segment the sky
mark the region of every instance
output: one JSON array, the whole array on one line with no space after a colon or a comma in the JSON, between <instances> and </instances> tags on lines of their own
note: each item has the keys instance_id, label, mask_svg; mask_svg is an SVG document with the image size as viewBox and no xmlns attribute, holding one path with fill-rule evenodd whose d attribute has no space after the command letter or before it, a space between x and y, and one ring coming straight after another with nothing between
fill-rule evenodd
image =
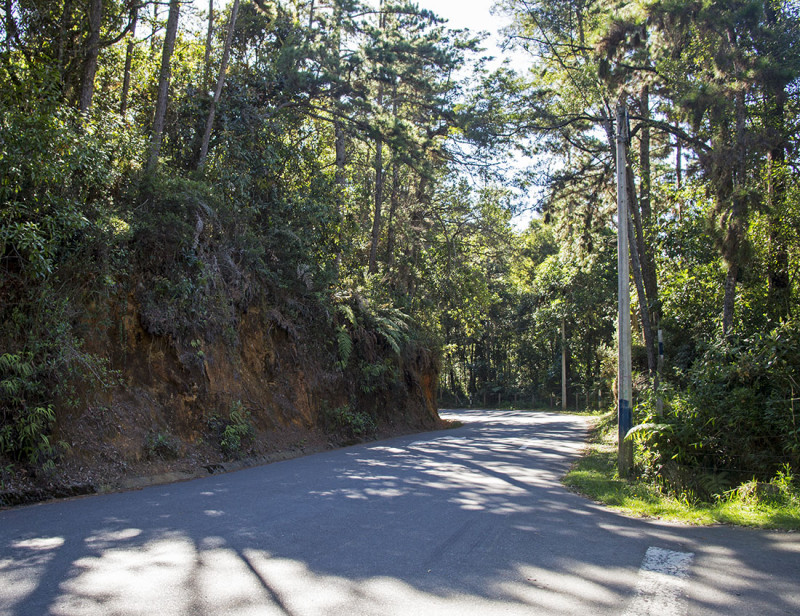
<instances>
[{"instance_id":1,"label":"sky","mask_svg":"<svg viewBox=\"0 0 800 616\"><path fill-rule=\"evenodd\" d=\"M502 37L500 30L509 24L510 18L499 13L493 14L492 8L497 0L417 0L420 7L431 10L439 16L448 20L447 25L454 29L467 28L475 32L482 31L490 32L491 37L484 42L487 48L486 54L496 57L495 65L499 65L503 59L510 58L512 67L519 72L524 72L531 61L519 53L501 49ZM530 209L524 209L512 218L512 223L517 230L524 230L534 215ZM516 167L523 168L531 162L521 157L512 164Z\"/></svg>"},{"instance_id":2,"label":"sky","mask_svg":"<svg viewBox=\"0 0 800 616\"><path fill-rule=\"evenodd\" d=\"M507 18L500 15L492 15L491 10L496 0L418 0L419 6L430 10L440 16L449 20L448 25L452 28L468 28L474 31L489 31L495 33L507 23Z\"/></svg>"},{"instance_id":3,"label":"sky","mask_svg":"<svg viewBox=\"0 0 800 616\"><path fill-rule=\"evenodd\" d=\"M514 51L502 50L500 46L502 41L500 30L509 24L511 18L498 12L493 13L492 9L497 0L417 0L419 6L431 10L439 16L448 20L448 26L454 29L467 28L475 32L485 31L490 33L490 37L485 43L487 47L487 53L498 58L498 63L505 58L512 58L512 67L519 71L525 70L526 60Z\"/></svg>"}]
</instances>

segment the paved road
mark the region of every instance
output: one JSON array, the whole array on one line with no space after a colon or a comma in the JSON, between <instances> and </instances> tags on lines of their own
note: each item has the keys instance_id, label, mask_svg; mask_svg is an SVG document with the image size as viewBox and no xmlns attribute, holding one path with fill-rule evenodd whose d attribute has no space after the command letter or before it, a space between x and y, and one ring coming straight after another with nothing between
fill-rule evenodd
<instances>
[{"instance_id":1,"label":"paved road","mask_svg":"<svg viewBox=\"0 0 800 616\"><path fill-rule=\"evenodd\" d=\"M463 428L389 440L209 478L126 493L97 496L0 512L0 616L76 615L366 615L431 616L554 615L675 616L800 614L800 535L720 527L697 528L624 518L564 490L557 480L580 449L586 425L583 418L551 414L499 411L468 411L451 414L466 422Z\"/></svg>"}]
</instances>

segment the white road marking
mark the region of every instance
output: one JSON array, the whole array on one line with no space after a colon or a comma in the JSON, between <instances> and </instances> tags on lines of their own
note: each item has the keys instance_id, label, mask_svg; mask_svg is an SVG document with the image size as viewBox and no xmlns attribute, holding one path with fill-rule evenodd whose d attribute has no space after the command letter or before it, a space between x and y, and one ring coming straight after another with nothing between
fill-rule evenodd
<instances>
[{"instance_id":1,"label":"white road marking","mask_svg":"<svg viewBox=\"0 0 800 616\"><path fill-rule=\"evenodd\" d=\"M667 550L654 547L649 547L646 553L640 569L636 589L636 595L623 616L687 616L687 603L685 588L694 554Z\"/></svg>"}]
</instances>

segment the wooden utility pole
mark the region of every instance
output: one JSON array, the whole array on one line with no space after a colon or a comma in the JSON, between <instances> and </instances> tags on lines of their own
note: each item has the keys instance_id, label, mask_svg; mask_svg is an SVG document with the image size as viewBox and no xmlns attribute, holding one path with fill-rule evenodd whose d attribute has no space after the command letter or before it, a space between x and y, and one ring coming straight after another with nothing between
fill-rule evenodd
<instances>
[{"instance_id":1,"label":"wooden utility pole","mask_svg":"<svg viewBox=\"0 0 800 616\"><path fill-rule=\"evenodd\" d=\"M628 137L628 122L626 106L622 98L617 105L616 114L617 201L618 211L618 348L618 424L619 432L618 455L618 472L621 477L627 477L633 468L633 457L632 444L625 440L625 436L632 427L632 375L631 352L630 291L629 256L629 199L627 183L627 158L626 149Z\"/></svg>"},{"instance_id":2,"label":"wooden utility pole","mask_svg":"<svg viewBox=\"0 0 800 616\"><path fill-rule=\"evenodd\" d=\"M561 330L562 362L562 410L567 411L567 354L565 328L565 319L562 317Z\"/></svg>"},{"instance_id":3,"label":"wooden utility pole","mask_svg":"<svg viewBox=\"0 0 800 616\"><path fill-rule=\"evenodd\" d=\"M664 357L664 351L663 330L659 328L658 331L658 357L657 370L655 382L655 386L657 409L657 416L662 417L664 407L663 398L659 390L661 381L661 376L663 371Z\"/></svg>"}]
</instances>

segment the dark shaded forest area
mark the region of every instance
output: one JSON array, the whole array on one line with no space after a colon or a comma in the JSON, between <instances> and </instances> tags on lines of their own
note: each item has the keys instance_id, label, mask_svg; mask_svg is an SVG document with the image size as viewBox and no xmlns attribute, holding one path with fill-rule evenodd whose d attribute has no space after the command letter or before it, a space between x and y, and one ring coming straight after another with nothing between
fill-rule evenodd
<instances>
[{"instance_id":1,"label":"dark shaded forest area","mask_svg":"<svg viewBox=\"0 0 800 616\"><path fill-rule=\"evenodd\" d=\"M7 0L0 8L0 458L3 481L22 475L46 480L63 469L105 464L124 474L137 462L189 457L210 461L298 446L310 437L344 443L385 431L439 426L436 404L545 403L579 408L612 407L616 394L616 106L626 105L630 138L625 173L633 200L630 218L638 472L677 493L709 494L751 477L766 479L800 464L800 428L795 412L800 388L798 127L799 11L794 2L674 0L635 2L505 0L499 4L510 20L506 42L530 60L524 71L487 62L479 34L455 30L418 4L345 0L234 0L225 5L129 0ZM526 230L513 226L512 217L533 198L536 212ZM508 163L513 160L533 161L526 171ZM660 330L666 359L658 362Z\"/></svg>"}]
</instances>

